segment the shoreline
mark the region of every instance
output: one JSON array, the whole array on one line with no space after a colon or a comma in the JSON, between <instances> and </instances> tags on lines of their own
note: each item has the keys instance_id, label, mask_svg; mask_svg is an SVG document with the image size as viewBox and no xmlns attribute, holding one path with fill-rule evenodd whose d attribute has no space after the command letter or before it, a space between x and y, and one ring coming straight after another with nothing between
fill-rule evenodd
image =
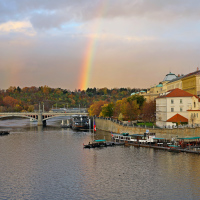
<instances>
[{"instance_id":1,"label":"shoreline","mask_svg":"<svg viewBox=\"0 0 200 200\"><path fill-rule=\"evenodd\" d=\"M120 133L139 134L144 134L148 128L149 132L151 132L156 133L157 137L163 137L167 138L178 137L185 137L196 136L200 136L200 127L190 128L179 128L169 129L155 128L151 128L145 127L147 128L142 127L126 126L124 126L118 123L114 120L99 118L95 118L95 122L97 129L102 130L107 132Z\"/></svg>"}]
</instances>

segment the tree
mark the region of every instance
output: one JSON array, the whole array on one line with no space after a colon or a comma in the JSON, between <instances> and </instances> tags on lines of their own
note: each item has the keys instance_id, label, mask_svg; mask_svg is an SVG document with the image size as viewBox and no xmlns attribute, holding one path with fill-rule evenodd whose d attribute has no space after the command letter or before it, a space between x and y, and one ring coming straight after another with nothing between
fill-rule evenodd
<instances>
[{"instance_id":1,"label":"tree","mask_svg":"<svg viewBox=\"0 0 200 200\"><path fill-rule=\"evenodd\" d=\"M126 119L130 120L134 120L137 119L137 118L139 114L139 105L138 105L136 100L128 102L127 102L123 105L124 109L125 110L121 113L126 117Z\"/></svg>"},{"instance_id":2,"label":"tree","mask_svg":"<svg viewBox=\"0 0 200 200\"><path fill-rule=\"evenodd\" d=\"M104 104L102 107L102 110L100 114L100 116L107 117L112 117L113 115L114 104L112 102L108 104Z\"/></svg>"},{"instance_id":3,"label":"tree","mask_svg":"<svg viewBox=\"0 0 200 200\"><path fill-rule=\"evenodd\" d=\"M145 100L144 96L138 95L133 95L127 98L128 103L129 102L135 100L137 101L137 104L139 104L139 107L140 109L143 105L145 101Z\"/></svg>"},{"instance_id":4,"label":"tree","mask_svg":"<svg viewBox=\"0 0 200 200\"><path fill-rule=\"evenodd\" d=\"M97 101L95 102L89 107L88 111L90 116L99 116L103 105L108 102L102 101Z\"/></svg>"},{"instance_id":5,"label":"tree","mask_svg":"<svg viewBox=\"0 0 200 200\"><path fill-rule=\"evenodd\" d=\"M28 108L28 112L33 112L34 110L34 105L30 105Z\"/></svg>"},{"instance_id":6,"label":"tree","mask_svg":"<svg viewBox=\"0 0 200 200\"><path fill-rule=\"evenodd\" d=\"M150 122L154 122L156 118L155 114L156 110L156 103L155 101L151 101L149 102L145 102L142 110L142 117L143 121L148 122L146 121Z\"/></svg>"},{"instance_id":7,"label":"tree","mask_svg":"<svg viewBox=\"0 0 200 200\"><path fill-rule=\"evenodd\" d=\"M121 112L118 117L118 120L122 121L124 117L123 116Z\"/></svg>"},{"instance_id":8,"label":"tree","mask_svg":"<svg viewBox=\"0 0 200 200\"><path fill-rule=\"evenodd\" d=\"M124 103L125 105L127 101L126 98L121 99L123 100L118 100L115 105L114 109L114 113L113 114L115 118L118 118L120 113L124 113L125 112L124 109Z\"/></svg>"},{"instance_id":9,"label":"tree","mask_svg":"<svg viewBox=\"0 0 200 200\"><path fill-rule=\"evenodd\" d=\"M16 105L17 103L18 105L18 100L13 98L14 97L7 96L3 98L3 102L5 106L14 108Z\"/></svg>"}]
</instances>

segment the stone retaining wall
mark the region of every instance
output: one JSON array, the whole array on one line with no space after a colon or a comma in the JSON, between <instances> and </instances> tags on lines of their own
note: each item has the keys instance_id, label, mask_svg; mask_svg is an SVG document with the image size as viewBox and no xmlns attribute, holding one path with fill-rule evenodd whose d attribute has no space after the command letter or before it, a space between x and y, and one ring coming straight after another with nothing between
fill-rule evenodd
<instances>
[{"instance_id":1,"label":"stone retaining wall","mask_svg":"<svg viewBox=\"0 0 200 200\"><path fill-rule=\"evenodd\" d=\"M122 133L126 132L130 134L142 134L146 132L146 129L150 130L148 131L156 133L157 138L158 137L162 137L166 138L171 137L183 137L196 136L200 136L200 129L199 127L193 128L185 128L167 129L147 128L137 127L126 126L120 125L110 120L101 119L99 118L95 118L95 122L97 129L98 129L115 133Z\"/></svg>"}]
</instances>

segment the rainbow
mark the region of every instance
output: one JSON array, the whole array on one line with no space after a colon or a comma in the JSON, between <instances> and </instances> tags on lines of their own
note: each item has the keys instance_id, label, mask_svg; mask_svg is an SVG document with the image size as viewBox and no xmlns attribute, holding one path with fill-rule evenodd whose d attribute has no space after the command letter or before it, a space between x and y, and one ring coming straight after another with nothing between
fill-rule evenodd
<instances>
[{"instance_id":1,"label":"rainbow","mask_svg":"<svg viewBox=\"0 0 200 200\"><path fill-rule=\"evenodd\" d=\"M92 67L93 62L95 54L96 46L98 38L97 36L91 36L88 42L84 57L83 62L83 63L81 66L81 71L80 78L79 89L84 90L85 90L88 88L90 80L90 78ZM101 1L101 5L97 8L99 8L97 12L97 23L95 25L92 31L98 35L99 30L101 26L100 20L98 20L98 18L102 17L103 14L105 10L106 6L106 4L107 0Z\"/></svg>"}]
</instances>

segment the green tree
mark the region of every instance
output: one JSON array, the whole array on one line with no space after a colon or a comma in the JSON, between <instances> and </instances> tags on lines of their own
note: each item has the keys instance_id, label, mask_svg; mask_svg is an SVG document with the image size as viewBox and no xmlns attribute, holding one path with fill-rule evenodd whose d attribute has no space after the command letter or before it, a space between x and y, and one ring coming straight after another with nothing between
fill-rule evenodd
<instances>
[{"instance_id":1,"label":"green tree","mask_svg":"<svg viewBox=\"0 0 200 200\"><path fill-rule=\"evenodd\" d=\"M114 108L114 103L110 102L112 103L106 104L105 103L102 107L102 110L100 114L100 116L107 117L112 117L113 116Z\"/></svg>"}]
</instances>

